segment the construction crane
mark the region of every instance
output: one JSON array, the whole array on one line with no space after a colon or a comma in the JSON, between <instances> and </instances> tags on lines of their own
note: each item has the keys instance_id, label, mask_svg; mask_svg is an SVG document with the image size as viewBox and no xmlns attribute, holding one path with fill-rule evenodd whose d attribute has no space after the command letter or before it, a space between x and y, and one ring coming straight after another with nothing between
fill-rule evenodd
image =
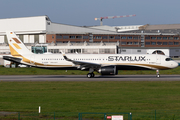
<instances>
[{"instance_id":1,"label":"construction crane","mask_svg":"<svg viewBox=\"0 0 180 120\"><path fill-rule=\"evenodd\" d=\"M102 20L105 19L111 19L118 18L131 17L136 16L134 13L133 15L129 15L117 16L109 16L105 17L95 18L95 20L100 20L100 24L102 27L103 23Z\"/></svg>"}]
</instances>

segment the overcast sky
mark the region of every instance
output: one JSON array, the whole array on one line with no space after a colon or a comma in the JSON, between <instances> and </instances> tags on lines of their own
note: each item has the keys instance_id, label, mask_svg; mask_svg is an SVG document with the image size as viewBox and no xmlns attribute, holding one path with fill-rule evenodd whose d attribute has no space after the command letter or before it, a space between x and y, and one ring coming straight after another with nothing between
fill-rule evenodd
<instances>
[{"instance_id":1,"label":"overcast sky","mask_svg":"<svg viewBox=\"0 0 180 120\"><path fill-rule=\"evenodd\" d=\"M81 26L86 26L99 25L101 21L95 21L94 18L99 17L120 15L127 15L136 14L136 17L123 18L109 19L103 20L103 25L116 26L132 25L157 24L180 24L180 0L0 0L0 19L8 18L27 17L48 15L52 22Z\"/></svg>"}]
</instances>

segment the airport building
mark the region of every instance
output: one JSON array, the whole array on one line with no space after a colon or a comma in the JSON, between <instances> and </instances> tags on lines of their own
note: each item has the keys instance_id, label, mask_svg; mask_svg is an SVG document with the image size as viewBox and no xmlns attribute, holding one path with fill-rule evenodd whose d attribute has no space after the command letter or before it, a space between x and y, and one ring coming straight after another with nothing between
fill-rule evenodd
<instances>
[{"instance_id":1,"label":"airport building","mask_svg":"<svg viewBox=\"0 0 180 120\"><path fill-rule=\"evenodd\" d=\"M67 53L75 53L77 52L83 54L156 54L156 53L160 54L164 54L173 57L180 57L180 24L158 25L143 25L121 26L105 26L107 25L99 26L76 26L57 23L53 23L48 16L38 16L34 17L10 18L4 19L0 19L0 55L9 54L9 50L7 42L6 31L14 31L30 50L36 53L42 53L47 52L56 53L60 53L61 49Z\"/></svg>"}]
</instances>

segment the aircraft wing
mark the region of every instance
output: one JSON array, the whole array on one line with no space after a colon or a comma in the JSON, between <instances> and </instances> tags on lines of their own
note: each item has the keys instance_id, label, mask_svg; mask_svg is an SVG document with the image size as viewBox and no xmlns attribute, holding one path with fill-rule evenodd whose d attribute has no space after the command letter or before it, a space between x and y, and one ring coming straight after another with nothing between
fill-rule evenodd
<instances>
[{"instance_id":1,"label":"aircraft wing","mask_svg":"<svg viewBox=\"0 0 180 120\"><path fill-rule=\"evenodd\" d=\"M71 62L76 65L80 65L81 67L82 69L82 67L87 68L94 68L94 69L102 67L101 66L101 64L88 62L80 61L73 60L68 58L64 53L63 55L64 59Z\"/></svg>"}]
</instances>

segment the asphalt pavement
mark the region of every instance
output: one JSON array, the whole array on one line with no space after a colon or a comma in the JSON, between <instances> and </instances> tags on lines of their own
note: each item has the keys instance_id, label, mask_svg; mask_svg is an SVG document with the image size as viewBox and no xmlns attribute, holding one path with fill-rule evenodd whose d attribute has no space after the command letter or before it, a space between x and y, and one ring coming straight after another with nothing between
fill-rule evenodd
<instances>
[{"instance_id":1,"label":"asphalt pavement","mask_svg":"<svg viewBox=\"0 0 180 120\"><path fill-rule=\"evenodd\" d=\"M157 78L156 75L125 75L107 76L103 76L97 75L93 78L87 78L86 75L1 75L0 77L0 81L180 81L180 75L161 75L160 78Z\"/></svg>"}]
</instances>

